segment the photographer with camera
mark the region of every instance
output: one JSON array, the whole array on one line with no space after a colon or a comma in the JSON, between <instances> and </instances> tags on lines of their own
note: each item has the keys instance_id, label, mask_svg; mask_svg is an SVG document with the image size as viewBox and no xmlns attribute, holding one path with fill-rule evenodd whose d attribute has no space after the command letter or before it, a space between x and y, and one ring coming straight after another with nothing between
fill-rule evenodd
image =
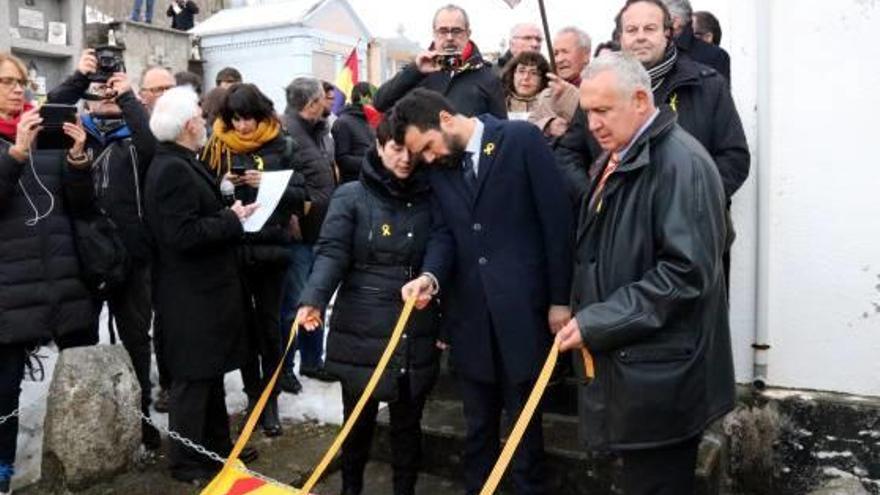
<instances>
[{"instance_id":1,"label":"photographer with camera","mask_svg":"<svg viewBox=\"0 0 880 495\"><path fill-rule=\"evenodd\" d=\"M0 427L0 494L8 493L13 474L18 428L17 408L29 352L53 339L60 348L94 344L96 340L93 330L94 308L90 293L81 279L72 225L72 219L91 207L92 200L89 156L83 152L87 135L76 121L75 108L61 115L37 110L26 101L27 70L21 60L7 53L0 52L0 271L3 275L0 293L0 406L0 416L9 417ZM42 149L43 138L56 136L69 142L65 149Z\"/></svg>"},{"instance_id":2,"label":"photographer with camera","mask_svg":"<svg viewBox=\"0 0 880 495\"><path fill-rule=\"evenodd\" d=\"M439 9L435 14L433 22L434 39L428 50L417 55L414 62L380 87L374 97L374 106L381 112L388 112L395 103L417 87L429 89L440 93L451 101L457 112L469 116L488 114L504 119L507 115L504 90L490 63L484 61L477 46L470 40L470 25L467 13L460 7L450 4Z\"/></svg>"},{"instance_id":3,"label":"photographer with camera","mask_svg":"<svg viewBox=\"0 0 880 495\"><path fill-rule=\"evenodd\" d=\"M149 127L149 118L144 107L133 93L119 50L85 49L74 74L49 93L48 102L73 104L84 98L87 112L81 117L87 134L86 151L93 160L92 172L97 206L115 224L131 264L124 280L105 296L111 317L116 322L120 338L130 357L142 391L141 408L148 416L151 399L150 366L151 362L150 328L152 316L150 288L151 237L144 218L143 197L143 183L156 148L156 141ZM160 447L159 433L145 421L142 426L144 445L151 450Z\"/></svg>"}]
</instances>

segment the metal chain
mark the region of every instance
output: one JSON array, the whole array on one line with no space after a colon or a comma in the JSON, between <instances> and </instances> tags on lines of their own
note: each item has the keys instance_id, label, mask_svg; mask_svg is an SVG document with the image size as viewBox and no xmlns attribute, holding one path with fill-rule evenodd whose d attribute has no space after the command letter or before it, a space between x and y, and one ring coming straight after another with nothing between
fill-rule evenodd
<instances>
[{"instance_id":1,"label":"metal chain","mask_svg":"<svg viewBox=\"0 0 880 495\"><path fill-rule=\"evenodd\" d=\"M19 416L20 410L21 409L17 408L15 410L8 414L4 416L0 416L0 425L2 425L11 419Z\"/></svg>"},{"instance_id":2,"label":"metal chain","mask_svg":"<svg viewBox=\"0 0 880 495\"><path fill-rule=\"evenodd\" d=\"M178 433L168 428L153 421L151 417L144 414L140 409L136 409L138 416L143 420L152 426L166 433L172 439L217 462L225 464L228 459L184 437ZM270 484L283 489L290 490L291 486L282 482L256 472L244 467L244 471L251 476Z\"/></svg>"},{"instance_id":3,"label":"metal chain","mask_svg":"<svg viewBox=\"0 0 880 495\"><path fill-rule=\"evenodd\" d=\"M227 459L216 453L184 437L178 433L162 425L155 423L150 416L145 415L140 409L136 409L140 419L141 419L157 429L165 432L171 439L175 440L203 455L219 463L225 464Z\"/></svg>"}]
</instances>

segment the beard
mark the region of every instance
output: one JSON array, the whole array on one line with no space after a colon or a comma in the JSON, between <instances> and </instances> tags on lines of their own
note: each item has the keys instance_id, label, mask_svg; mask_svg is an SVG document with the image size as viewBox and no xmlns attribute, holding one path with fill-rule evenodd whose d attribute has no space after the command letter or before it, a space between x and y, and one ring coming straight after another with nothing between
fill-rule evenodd
<instances>
[{"instance_id":1,"label":"beard","mask_svg":"<svg viewBox=\"0 0 880 495\"><path fill-rule=\"evenodd\" d=\"M455 136L443 133L444 141L448 151L447 155L441 157L437 157L434 161L434 165L439 167L456 169L461 167L466 144L461 142Z\"/></svg>"}]
</instances>

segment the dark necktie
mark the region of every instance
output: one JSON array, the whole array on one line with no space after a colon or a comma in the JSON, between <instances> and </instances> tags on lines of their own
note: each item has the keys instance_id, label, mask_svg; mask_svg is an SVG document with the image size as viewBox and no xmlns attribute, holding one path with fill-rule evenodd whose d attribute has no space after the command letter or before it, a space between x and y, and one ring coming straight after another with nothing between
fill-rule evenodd
<instances>
[{"instance_id":1,"label":"dark necktie","mask_svg":"<svg viewBox=\"0 0 880 495\"><path fill-rule=\"evenodd\" d=\"M471 152L465 152L462 163L462 169L464 181L471 195L474 196L477 190L477 177L474 169L474 165Z\"/></svg>"}]
</instances>

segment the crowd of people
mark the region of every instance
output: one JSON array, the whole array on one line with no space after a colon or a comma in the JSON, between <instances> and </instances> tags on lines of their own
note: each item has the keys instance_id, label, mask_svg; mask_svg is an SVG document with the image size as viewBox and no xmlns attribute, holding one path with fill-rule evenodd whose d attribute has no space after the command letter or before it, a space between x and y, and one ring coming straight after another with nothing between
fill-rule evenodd
<instances>
[{"instance_id":1,"label":"crowd of people","mask_svg":"<svg viewBox=\"0 0 880 495\"><path fill-rule=\"evenodd\" d=\"M39 145L45 117L26 100L27 70L17 57L0 53L0 417L16 410L26 363L32 350L53 340L59 349L97 344L100 308L106 303L142 389L141 411L168 411L170 429L212 451L228 453L232 445L223 374L240 369L250 413L279 363L294 320L304 329L296 341L300 375L342 384L343 413L347 419L377 364L405 300L416 299L415 311L380 383L342 450L343 495L361 494L380 401L389 403L395 495L414 494L422 457L421 418L444 352L449 353L464 407L466 442L462 462L467 494L479 493L501 449L501 414L519 415L554 341L562 351L587 349L595 361L596 377L580 388L582 432L587 446L621 452L624 494L693 494L697 448L705 427L733 408L734 386L727 299L730 248L734 235L729 210L732 198L749 174L750 155L730 90L730 57L719 47L720 23L708 12L693 13L688 0L627 0L618 13L611 39L594 47L590 35L574 25L559 30L552 39L556 72L542 53L543 33L534 23L511 28L509 51L490 64L472 40L468 12L451 3L435 11L432 45L376 91L367 83L357 84L339 115L331 114L336 87L311 76L296 77L286 88L286 108L281 109L235 68L223 68L204 97L198 75L149 66L134 83L128 73L98 79L94 50L84 50L75 72L47 95L49 104L83 104L75 121L63 123L64 149ZM123 279L102 288L86 283L81 224L109 218L127 258ZM541 411L537 410L517 450L510 474L516 494L547 493ZM221 466L173 440L168 451L171 477L196 484L212 478ZM268 438L283 434L277 394L302 392L291 351L258 425ZM0 425L0 493L10 492L18 425L15 416ZM256 230L244 225L259 208L259 188L270 172L285 172L279 200ZM160 434L144 420L143 446L161 449ZM160 372L156 399L149 375L153 352ZM193 3L175 0L175 16ZM246 463L259 454L250 447L241 454Z\"/></svg>"}]
</instances>

